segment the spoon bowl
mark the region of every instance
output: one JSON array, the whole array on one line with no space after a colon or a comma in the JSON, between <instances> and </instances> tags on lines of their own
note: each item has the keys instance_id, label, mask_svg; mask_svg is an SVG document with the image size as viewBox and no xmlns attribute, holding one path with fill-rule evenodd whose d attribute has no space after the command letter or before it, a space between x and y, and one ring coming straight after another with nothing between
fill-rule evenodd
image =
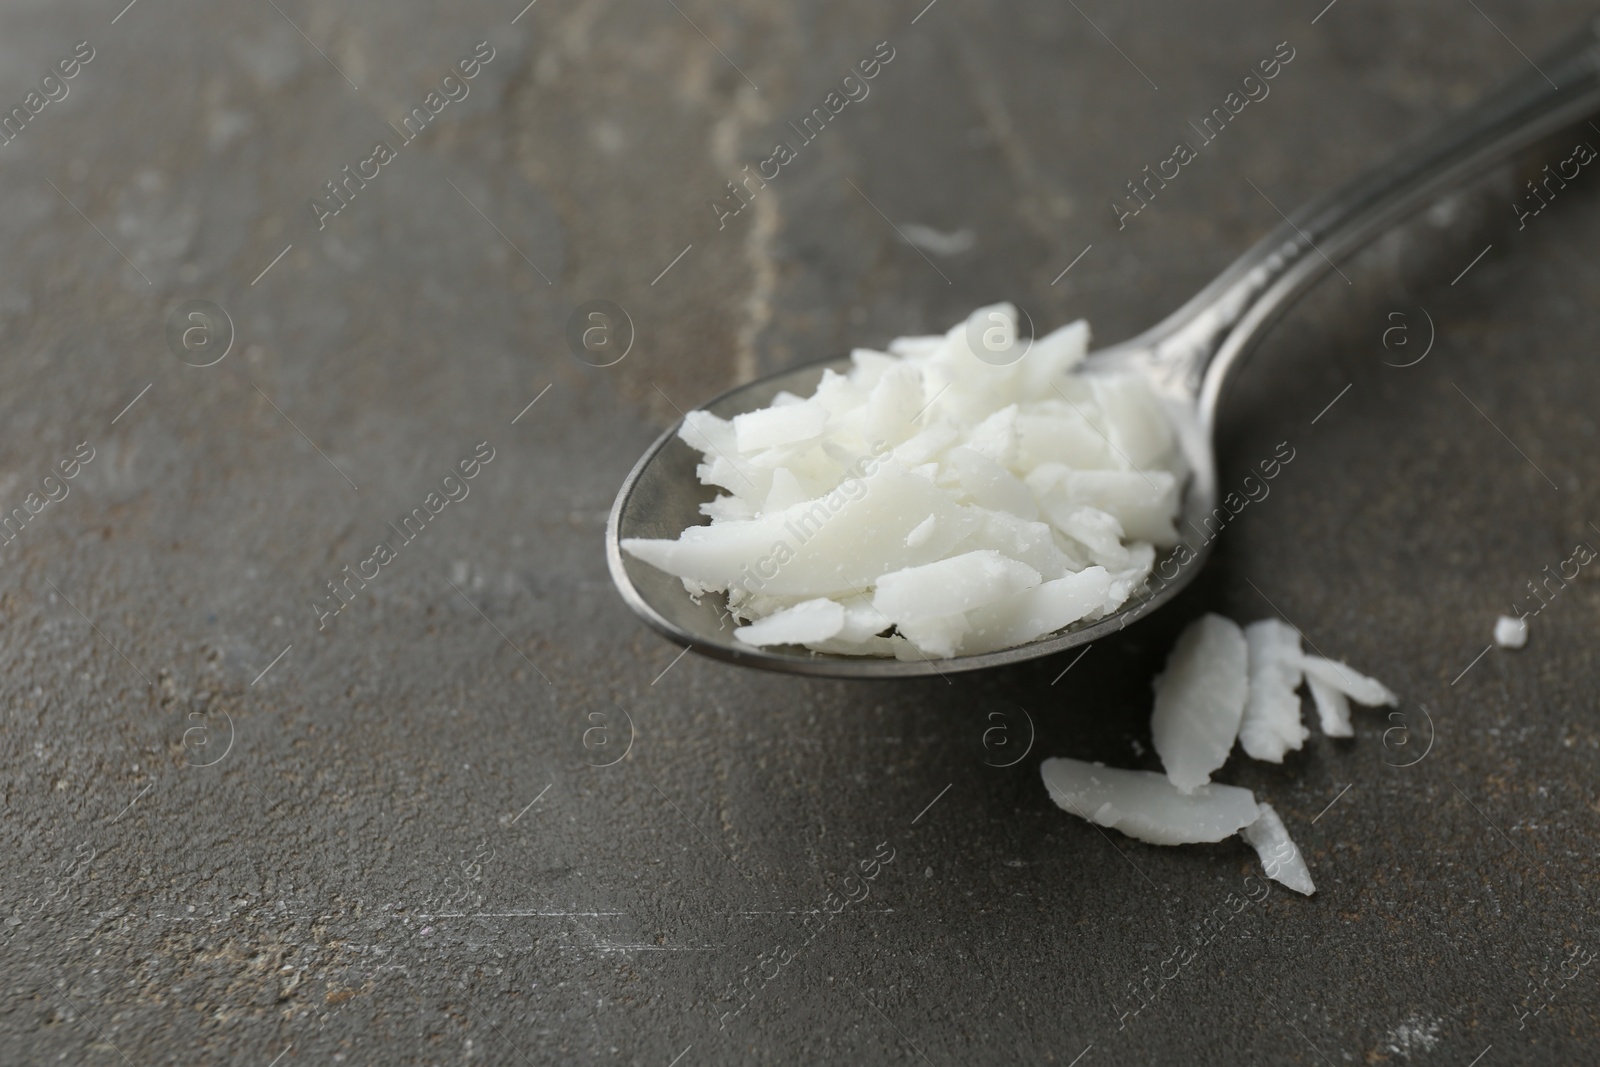
<instances>
[{"instance_id":1,"label":"spoon bowl","mask_svg":"<svg viewBox=\"0 0 1600 1067\"><path fill-rule=\"evenodd\" d=\"M696 477L698 452L677 440L678 424L655 440L623 483L609 516L605 546L611 575L623 599L636 614L675 643L730 663L807 675L859 678L898 678L937 675L1008 665L1067 651L1119 630L1168 602L1199 572L1225 519L1207 536L1207 521L1218 518L1213 432L1217 410L1227 384L1261 335L1343 257L1347 257L1454 186L1463 184L1537 141L1600 110L1600 18L1596 18L1542 57L1534 70L1513 79L1396 156L1289 216L1178 310L1142 335L1090 355L1077 372L1090 374L1112 368L1137 372L1167 410L1191 469L1178 522L1182 542L1158 555L1150 579L1118 611L1015 647L966 656L901 660L820 653L793 646L757 648L734 640L735 622L716 593L694 602L679 579L622 552L624 538L672 538L704 519L697 508L715 494ZM725 419L767 406L780 391L809 397L828 368L843 372L850 360L841 358L807 364L730 390L702 407Z\"/></svg>"},{"instance_id":2,"label":"spoon bowl","mask_svg":"<svg viewBox=\"0 0 1600 1067\"><path fill-rule=\"evenodd\" d=\"M607 530L607 552L611 575L625 601L647 623L673 641L710 656L738 664L819 676L874 678L938 675L1015 663L1086 644L1125 626L1175 595L1198 568L1200 558L1188 558L1184 543L1159 555L1148 590L1134 595L1115 615L1074 626L1031 643L997 651L945 659L902 660L818 653L791 645L755 649L732 638L736 623L727 614L720 595L708 594L697 603L687 595L681 580L621 551L620 541L627 538L674 538L687 527L704 521L698 506L714 497L714 487L701 485L695 476L700 454L676 438L677 426L658 437L628 476L612 508ZM722 419L766 406L781 389L803 396L812 393L826 368L843 373L851 361L846 357L804 365L736 388L701 406ZM1214 492L1200 491L1215 481L1198 477L1198 468L1184 497L1184 519L1202 523L1210 514Z\"/></svg>"}]
</instances>

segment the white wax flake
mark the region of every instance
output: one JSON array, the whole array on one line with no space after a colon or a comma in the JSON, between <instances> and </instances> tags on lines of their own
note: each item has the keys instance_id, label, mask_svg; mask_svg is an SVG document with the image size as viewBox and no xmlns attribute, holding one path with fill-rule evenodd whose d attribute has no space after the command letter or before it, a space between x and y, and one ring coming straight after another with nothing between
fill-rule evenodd
<instances>
[{"instance_id":1,"label":"white wax flake","mask_svg":"<svg viewBox=\"0 0 1600 1067\"><path fill-rule=\"evenodd\" d=\"M1085 547L1094 563L1113 569L1125 567L1129 560L1129 553L1122 540L1124 535L1120 522L1109 513L1093 507L1081 506L1072 508L1059 518L1058 528Z\"/></svg>"},{"instance_id":2,"label":"white wax flake","mask_svg":"<svg viewBox=\"0 0 1600 1067\"><path fill-rule=\"evenodd\" d=\"M1175 788L1187 794L1210 781L1210 773L1223 765L1238 735L1248 690L1248 645L1239 625L1218 615L1208 613L1190 625L1180 636L1168 660L1164 673L1155 680L1155 705L1150 724L1155 748Z\"/></svg>"},{"instance_id":3,"label":"white wax flake","mask_svg":"<svg viewBox=\"0 0 1600 1067\"><path fill-rule=\"evenodd\" d=\"M802 644L818 652L920 659L976 654L1019 645L1115 611L1144 587L1159 549L1177 544L1176 520L1189 471L1176 431L1141 378L1132 371L1077 372L1090 338L1082 321L996 350L980 339L1019 315L1009 303L979 309L942 335L896 339L882 352L856 348L846 372L825 371L812 397L780 393L767 408L724 419L703 411L689 412L677 435L702 454L697 476L721 494L699 508L710 524L687 528L675 539L625 539L623 552L682 579L690 592L723 594L744 627L740 641ZM855 604L831 633L833 615L820 607L795 608L820 600ZM773 613L784 613L773 629L758 628Z\"/></svg>"},{"instance_id":4,"label":"white wax flake","mask_svg":"<svg viewBox=\"0 0 1600 1067\"><path fill-rule=\"evenodd\" d=\"M956 474L964 495L978 505L1012 514L1027 520L1038 518L1038 507L1030 490L1006 468L988 455L969 447L955 447L948 452L947 457Z\"/></svg>"},{"instance_id":5,"label":"white wax flake","mask_svg":"<svg viewBox=\"0 0 1600 1067\"><path fill-rule=\"evenodd\" d=\"M698 410L687 413L678 431L678 437L702 453L736 452L736 440L733 424L706 411Z\"/></svg>"},{"instance_id":6,"label":"white wax flake","mask_svg":"<svg viewBox=\"0 0 1600 1067\"><path fill-rule=\"evenodd\" d=\"M1306 680L1319 716L1319 726L1325 736L1345 738L1354 737L1348 698L1345 693L1327 683L1325 679L1317 675L1308 675Z\"/></svg>"},{"instance_id":7,"label":"white wax flake","mask_svg":"<svg viewBox=\"0 0 1600 1067\"><path fill-rule=\"evenodd\" d=\"M771 485L762 511L767 512L781 511L809 499L809 495L795 474L787 468L777 468L772 471Z\"/></svg>"},{"instance_id":8,"label":"white wax flake","mask_svg":"<svg viewBox=\"0 0 1600 1067\"><path fill-rule=\"evenodd\" d=\"M1092 614L1104 604L1111 578L1102 567L1093 567L1039 585L969 613L970 627L963 646L970 652L989 651L1018 645L1055 631Z\"/></svg>"},{"instance_id":9,"label":"white wax flake","mask_svg":"<svg viewBox=\"0 0 1600 1067\"><path fill-rule=\"evenodd\" d=\"M966 448L985 456L1000 464L1014 462L1017 445L1017 425L1018 405L1012 404L987 417L969 433Z\"/></svg>"},{"instance_id":10,"label":"white wax flake","mask_svg":"<svg viewBox=\"0 0 1600 1067\"><path fill-rule=\"evenodd\" d=\"M1257 760L1281 763L1287 750L1300 750L1310 733L1301 721L1301 701L1297 692L1303 674L1297 662L1301 655L1300 633L1281 619L1267 618L1248 625L1243 629L1248 648L1249 674L1248 694L1239 732L1239 741L1246 754Z\"/></svg>"},{"instance_id":11,"label":"white wax flake","mask_svg":"<svg viewBox=\"0 0 1600 1067\"><path fill-rule=\"evenodd\" d=\"M758 647L775 644L799 644L826 640L837 636L845 625L845 609L838 602L824 598L807 601L775 612L750 625L736 629L734 637L743 643Z\"/></svg>"},{"instance_id":12,"label":"white wax flake","mask_svg":"<svg viewBox=\"0 0 1600 1067\"><path fill-rule=\"evenodd\" d=\"M1062 577L1081 568L1082 564L1075 565L1056 545L1054 529L1047 523L1023 519L1012 513L984 508L972 508L982 522L966 543L974 549L993 549L1008 558L1025 564L1039 572L1042 578L1048 580Z\"/></svg>"},{"instance_id":13,"label":"white wax flake","mask_svg":"<svg viewBox=\"0 0 1600 1067\"><path fill-rule=\"evenodd\" d=\"M1155 845L1219 841L1236 832L1255 848L1269 877L1307 896L1316 891L1308 868L1274 809L1244 789L1210 782L1210 775L1225 763L1236 738L1251 757L1282 763L1285 752L1301 748L1309 733L1302 723L1297 689L1304 679L1316 704L1323 732L1332 737L1352 737L1349 700L1368 705L1399 703L1387 687L1339 662L1302 653L1300 632L1278 619L1263 619L1242 630L1231 621L1211 613L1196 620L1179 635L1162 674L1154 681L1155 705L1151 720L1152 739L1167 773L1115 769L1067 758L1046 759L1040 768L1043 781L1059 808ZM1063 583L1077 583L1078 607L1113 578L1098 566L1028 590L984 610L997 615L1015 601L1040 598ZM1099 580L1091 588L1087 577L1098 572Z\"/></svg>"},{"instance_id":14,"label":"white wax flake","mask_svg":"<svg viewBox=\"0 0 1600 1067\"><path fill-rule=\"evenodd\" d=\"M941 616L925 616L907 620L897 624L898 631L921 656L948 658L954 656L961 648L971 625L964 614L954 613Z\"/></svg>"},{"instance_id":15,"label":"white wax flake","mask_svg":"<svg viewBox=\"0 0 1600 1067\"><path fill-rule=\"evenodd\" d=\"M900 363L885 371L871 391L865 409L865 433L868 440L884 440L893 446L910 438L918 430L915 422L927 406L924 378L915 367L907 363Z\"/></svg>"},{"instance_id":16,"label":"white wax flake","mask_svg":"<svg viewBox=\"0 0 1600 1067\"><path fill-rule=\"evenodd\" d=\"M844 641L864 641L879 635L890 628L891 622L872 605L869 597L853 596L839 600L844 613L844 625L836 636Z\"/></svg>"},{"instance_id":17,"label":"white wax flake","mask_svg":"<svg viewBox=\"0 0 1600 1067\"><path fill-rule=\"evenodd\" d=\"M1258 819L1242 829L1241 835L1257 852L1267 876L1304 895L1312 895L1315 889L1309 870L1282 821L1270 804L1260 802Z\"/></svg>"},{"instance_id":18,"label":"white wax flake","mask_svg":"<svg viewBox=\"0 0 1600 1067\"><path fill-rule=\"evenodd\" d=\"M1521 649L1526 645L1528 636L1528 625L1524 618L1501 615L1497 620L1494 629L1494 641L1501 648Z\"/></svg>"},{"instance_id":19,"label":"white wax flake","mask_svg":"<svg viewBox=\"0 0 1600 1067\"><path fill-rule=\"evenodd\" d=\"M1154 562L1155 547L1147 543L1135 543L1129 550L1129 560L1126 567L1110 572L1111 580L1102 610L1102 614L1110 614L1116 610L1135 592Z\"/></svg>"},{"instance_id":20,"label":"white wax flake","mask_svg":"<svg viewBox=\"0 0 1600 1067\"><path fill-rule=\"evenodd\" d=\"M690 527L676 540L625 539L621 546L631 554L670 573L694 578L712 588L811 599L818 595L847 595L864 591L887 572L942 559L979 524L976 518L930 483L887 460L864 481L846 485L821 498L749 520ZM908 534L931 515L937 520L933 535L914 549L906 544ZM875 530L877 537L863 537L863 529Z\"/></svg>"},{"instance_id":21,"label":"white wax flake","mask_svg":"<svg viewBox=\"0 0 1600 1067\"><path fill-rule=\"evenodd\" d=\"M1114 451L1137 469L1159 465L1159 458L1172 442L1172 430L1158 400L1137 378L1130 376L1095 375L1086 379L1108 436L1116 447Z\"/></svg>"},{"instance_id":22,"label":"white wax flake","mask_svg":"<svg viewBox=\"0 0 1600 1067\"><path fill-rule=\"evenodd\" d=\"M1162 470L1143 471L1084 470L1065 472L1058 484L1060 498L1069 506L1090 506L1118 516L1127 536L1165 546L1174 545L1178 540L1173 518L1178 512L1180 483L1170 472Z\"/></svg>"},{"instance_id":23,"label":"white wax flake","mask_svg":"<svg viewBox=\"0 0 1600 1067\"><path fill-rule=\"evenodd\" d=\"M912 437L894 448L894 458L909 468L916 468L928 463L943 454L961 438L961 429L956 423L943 419L931 422L925 415L922 421L926 426Z\"/></svg>"},{"instance_id":24,"label":"white wax flake","mask_svg":"<svg viewBox=\"0 0 1600 1067\"><path fill-rule=\"evenodd\" d=\"M897 624L932 617L954 615L985 606L1040 584L1039 572L992 550L979 550L927 564L885 574L878 579L873 606Z\"/></svg>"},{"instance_id":25,"label":"white wax flake","mask_svg":"<svg viewBox=\"0 0 1600 1067\"><path fill-rule=\"evenodd\" d=\"M1296 663L1305 673L1308 679L1315 678L1359 704L1371 707L1400 704L1398 696L1378 681L1356 671L1343 662L1331 660L1318 656L1301 654Z\"/></svg>"},{"instance_id":26,"label":"white wax flake","mask_svg":"<svg viewBox=\"0 0 1600 1067\"><path fill-rule=\"evenodd\" d=\"M1171 845L1221 841L1258 820L1260 810L1250 790L1218 784L1198 787L1192 793L1182 793L1163 775L1151 772L1110 768L1069 758L1049 758L1041 764L1041 777L1051 797L1061 809L1102 826L1115 828L1132 837L1154 844Z\"/></svg>"},{"instance_id":27,"label":"white wax flake","mask_svg":"<svg viewBox=\"0 0 1600 1067\"><path fill-rule=\"evenodd\" d=\"M920 523L907 534L905 543L908 548L917 548L924 544L932 535L936 526L936 520L932 515Z\"/></svg>"},{"instance_id":28,"label":"white wax flake","mask_svg":"<svg viewBox=\"0 0 1600 1067\"><path fill-rule=\"evenodd\" d=\"M801 403L776 406L737 416L732 420L736 447L742 453L748 454L763 449L816 438L821 434L828 420L828 412L818 403Z\"/></svg>"}]
</instances>

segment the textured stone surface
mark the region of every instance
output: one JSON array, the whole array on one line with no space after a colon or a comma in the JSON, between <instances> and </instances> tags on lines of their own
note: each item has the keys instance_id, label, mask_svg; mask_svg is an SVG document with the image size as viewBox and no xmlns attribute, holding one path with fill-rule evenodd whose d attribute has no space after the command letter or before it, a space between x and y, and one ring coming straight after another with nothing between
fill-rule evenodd
<instances>
[{"instance_id":1,"label":"textured stone surface","mask_svg":"<svg viewBox=\"0 0 1600 1067\"><path fill-rule=\"evenodd\" d=\"M0 36L0 98L13 107L81 39L95 57L0 153L0 505L13 509L82 441L95 458L0 554L0 777L4 790L0 1060L9 1063L462 1063L1569 1063L1595 1059L1599 968L1563 963L1595 945L1597 585L1589 567L1534 617L1526 650L1487 652L1494 616L1595 531L1598 179L1587 172L1519 233L1505 174L1343 267L1273 333L1228 399L1220 444L1226 486L1287 440L1297 457L1226 533L1207 572L1168 612L1072 659L942 682L850 684L755 674L685 655L637 625L611 590L600 549L604 510L636 455L681 409L754 374L948 323L982 301L1016 298L1042 328L1087 314L1104 340L1145 326L1212 276L1286 210L1441 118L1591 12L1586 4L1338 2L1208 4L950 0L886 4L567 0L497 3L49 4L11 0ZM1317 645L1405 694L1399 717L1358 711L1354 740L1313 739L1281 767L1234 760L1218 776L1272 802L1307 856L1319 893L1232 908L1258 867L1247 845L1153 849L1065 816L1044 795L1036 766L1054 753L1149 768L1149 681L1182 623L1209 609L1245 622L1280 610ZM1106 203L1286 39L1294 62L1120 233ZM884 40L895 56L855 102L721 230L708 203ZM322 632L313 605L483 440L495 458ZM637 334L626 360L602 370L573 358L564 336L571 309L596 298L623 306ZM238 337L218 365L188 367L167 349L168 311L191 298L225 307ZM495 57L410 145L390 129L483 40ZM321 231L307 202L383 138L397 157ZM813 941L806 925L884 841L895 858ZM919 255L886 220L955 235ZM1210 943L1179 969L1171 957L1216 908ZM1536 152L1530 170L1565 157L1585 128Z\"/></svg>"}]
</instances>

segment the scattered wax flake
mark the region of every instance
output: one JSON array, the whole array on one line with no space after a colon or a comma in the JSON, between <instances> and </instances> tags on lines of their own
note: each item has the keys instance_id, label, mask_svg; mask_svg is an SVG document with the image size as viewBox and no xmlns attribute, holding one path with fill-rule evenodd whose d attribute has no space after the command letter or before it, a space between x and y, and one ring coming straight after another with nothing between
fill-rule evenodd
<instances>
[{"instance_id":1,"label":"scattered wax flake","mask_svg":"<svg viewBox=\"0 0 1600 1067\"><path fill-rule=\"evenodd\" d=\"M1503 648L1521 649L1526 645L1528 636L1528 625L1524 618L1501 615L1497 620L1494 629L1494 639L1496 644Z\"/></svg>"},{"instance_id":2,"label":"scattered wax flake","mask_svg":"<svg viewBox=\"0 0 1600 1067\"><path fill-rule=\"evenodd\" d=\"M1202 786L1187 794L1179 792L1165 775L1144 771L1117 769L1068 758L1049 758L1041 764L1041 776L1048 792L1060 808L1102 826L1115 828L1132 837L1154 844L1170 845L1221 841L1258 820L1259 808L1250 790L1218 784Z\"/></svg>"},{"instance_id":3,"label":"scattered wax flake","mask_svg":"<svg viewBox=\"0 0 1600 1067\"><path fill-rule=\"evenodd\" d=\"M1151 721L1154 746L1174 786L1186 794L1209 782L1211 772L1223 765L1238 735L1248 690L1248 645L1239 625L1219 615L1207 614L1196 620L1180 636L1168 660L1164 673L1155 680L1155 706Z\"/></svg>"},{"instance_id":4,"label":"scattered wax flake","mask_svg":"<svg viewBox=\"0 0 1600 1067\"><path fill-rule=\"evenodd\" d=\"M1309 734L1301 722L1297 688L1304 677L1316 704L1323 731L1330 736L1351 737L1349 699L1368 704L1397 703L1389 689L1341 663L1302 653L1299 631L1276 619L1260 620L1244 630L1216 614L1197 619L1179 636L1162 675L1156 679L1152 737L1167 773L1121 770L1067 758L1048 758L1041 766L1041 778L1058 806L1088 820L1154 844L1181 844L1218 841L1236 832L1255 848L1269 877L1304 895L1316 892L1310 872L1277 813L1266 803L1257 803L1249 790L1209 782L1209 775L1225 762L1236 736L1251 756L1280 763L1286 751L1300 748ZM1087 575L1098 570L1104 583L1115 584L1102 568L1093 569L1033 588L967 617L991 616L999 626L1024 598L1037 598L1068 581L1087 584ZM980 644L984 629L963 637L966 647ZM1088 588L1077 594L1086 599L1096 591Z\"/></svg>"},{"instance_id":5,"label":"scattered wax flake","mask_svg":"<svg viewBox=\"0 0 1600 1067\"><path fill-rule=\"evenodd\" d=\"M826 640L838 635L845 625L845 609L837 602L823 597L778 610L754 623L735 630L734 637L741 642L758 647L775 644L799 644Z\"/></svg>"},{"instance_id":6,"label":"scattered wax flake","mask_svg":"<svg viewBox=\"0 0 1600 1067\"><path fill-rule=\"evenodd\" d=\"M1302 654L1298 659L1297 664L1309 678L1314 677L1363 706L1399 705L1399 697L1379 682L1356 671L1343 662L1326 659L1322 657Z\"/></svg>"},{"instance_id":7,"label":"scattered wax flake","mask_svg":"<svg viewBox=\"0 0 1600 1067\"><path fill-rule=\"evenodd\" d=\"M1303 674L1297 662L1301 654L1300 634L1293 627L1278 619L1268 617L1243 628L1248 648L1249 674L1248 694L1239 732L1239 741L1245 752L1254 759L1281 763L1287 750L1299 750L1310 733L1301 721L1301 701L1297 692Z\"/></svg>"},{"instance_id":8,"label":"scattered wax flake","mask_svg":"<svg viewBox=\"0 0 1600 1067\"><path fill-rule=\"evenodd\" d=\"M1304 859L1292 841L1284 824L1270 804L1262 802L1258 805L1260 814L1257 820L1242 829L1241 836L1253 846L1261 860L1267 876L1302 894L1309 896L1315 892L1315 887Z\"/></svg>"},{"instance_id":9,"label":"scattered wax flake","mask_svg":"<svg viewBox=\"0 0 1600 1067\"><path fill-rule=\"evenodd\" d=\"M1326 736L1344 738L1353 737L1349 703L1345 693L1331 686L1320 676L1307 674L1307 683L1319 716L1320 728Z\"/></svg>"}]
</instances>

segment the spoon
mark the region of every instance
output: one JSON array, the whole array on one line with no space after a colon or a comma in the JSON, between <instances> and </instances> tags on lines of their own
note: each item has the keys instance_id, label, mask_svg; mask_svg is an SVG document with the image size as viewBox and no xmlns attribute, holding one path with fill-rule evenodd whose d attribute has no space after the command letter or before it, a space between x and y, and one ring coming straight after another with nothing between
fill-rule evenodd
<instances>
[{"instance_id":1,"label":"spoon","mask_svg":"<svg viewBox=\"0 0 1600 1067\"><path fill-rule=\"evenodd\" d=\"M1226 384L1260 337L1343 256L1349 255L1430 202L1539 140L1600 109L1600 22L1598 16L1547 54L1530 70L1493 91L1424 138L1329 194L1317 198L1269 233L1178 310L1141 335L1089 355L1079 372L1116 368L1138 372L1172 416L1193 471L1184 494L1180 529L1198 534L1217 506L1217 482L1212 440L1216 412ZM703 519L697 507L714 493L696 480L697 452L676 439L677 425L657 438L627 477L611 510L605 538L610 573L624 600L644 621L670 639L706 655L741 665L815 676L882 678L939 675L1011 664L1062 652L1112 634L1171 600L1199 572L1212 543L1197 536L1157 556L1150 584L1115 613L1015 647L967 656L905 660L823 654L800 648L746 646L732 638L736 624L712 594L695 604L679 579L621 552L622 538L672 538ZM702 406L724 419L767 406L780 390L809 397L828 368L842 373L851 361L844 357L798 367L733 389Z\"/></svg>"}]
</instances>

